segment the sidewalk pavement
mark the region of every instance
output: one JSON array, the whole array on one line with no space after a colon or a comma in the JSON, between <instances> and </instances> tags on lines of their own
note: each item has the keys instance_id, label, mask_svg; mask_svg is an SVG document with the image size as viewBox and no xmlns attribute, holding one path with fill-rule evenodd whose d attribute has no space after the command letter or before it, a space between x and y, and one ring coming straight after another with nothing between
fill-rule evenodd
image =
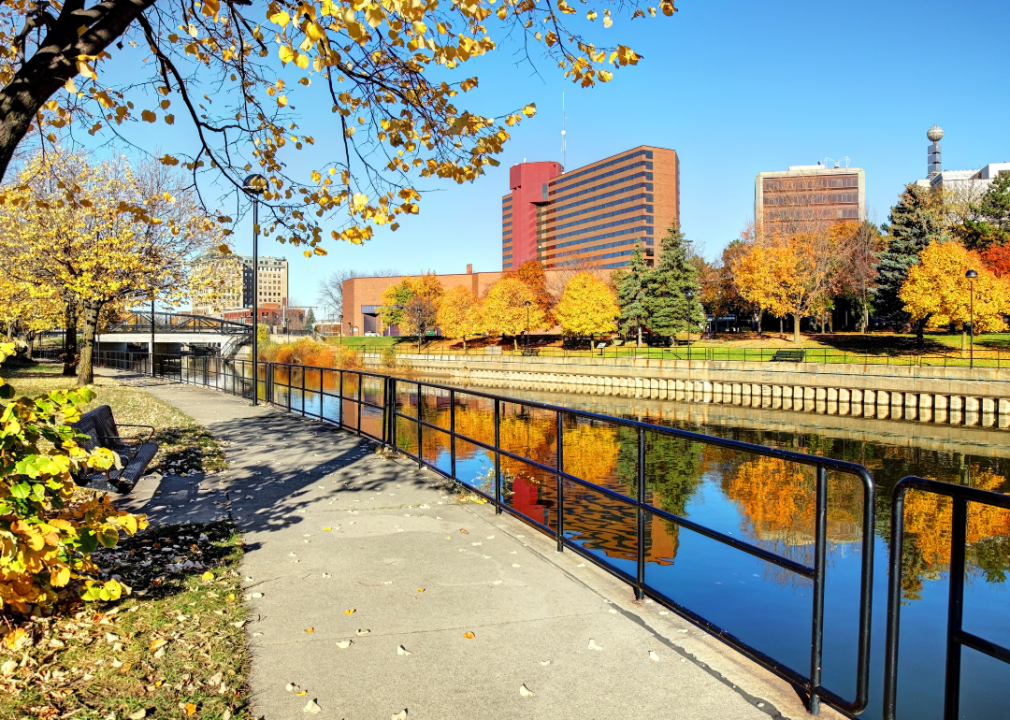
<instances>
[{"instance_id":1,"label":"sidewalk pavement","mask_svg":"<svg viewBox=\"0 0 1010 720\"><path fill-rule=\"evenodd\" d=\"M441 479L404 458L389 459L356 435L217 392L146 378L119 376L174 405L208 428L225 446L229 470L207 477L145 479L124 505L149 514L155 522L207 521L230 513L244 536L247 597L252 620L247 626L253 662L250 680L255 717L271 720L311 717L356 720L472 720L511 718L563 720L808 718L795 689L652 601L635 603L632 589L570 552L556 554L553 540L487 505L460 504L441 487ZM842 717L829 708L822 708L821 718Z\"/></svg>"}]
</instances>

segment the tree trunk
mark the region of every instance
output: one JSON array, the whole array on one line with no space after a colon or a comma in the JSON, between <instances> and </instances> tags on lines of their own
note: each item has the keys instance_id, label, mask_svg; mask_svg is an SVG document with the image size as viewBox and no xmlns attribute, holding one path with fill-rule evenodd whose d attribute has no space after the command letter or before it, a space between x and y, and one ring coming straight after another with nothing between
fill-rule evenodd
<instances>
[{"instance_id":1,"label":"tree trunk","mask_svg":"<svg viewBox=\"0 0 1010 720\"><path fill-rule=\"evenodd\" d=\"M29 361L33 360L34 346L36 337L36 333L33 331L27 331L26 334L26 344L27 348L26 352L26 356Z\"/></svg>"},{"instance_id":2,"label":"tree trunk","mask_svg":"<svg viewBox=\"0 0 1010 720\"><path fill-rule=\"evenodd\" d=\"M465 334L462 338L464 353L467 354L467 347L466 345Z\"/></svg>"},{"instance_id":3,"label":"tree trunk","mask_svg":"<svg viewBox=\"0 0 1010 720\"><path fill-rule=\"evenodd\" d=\"M828 330L829 334L834 334L833 323L833 312L829 312L827 316L828 324Z\"/></svg>"},{"instance_id":4,"label":"tree trunk","mask_svg":"<svg viewBox=\"0 0 1010 720\"><path fill-rule=\"evenodd\" d=\"M784 317L779 316L780 324L780 336L784 336Z\"/></svg>"},{"instance_id":5,"label":"tree trunk","mask_svg":"<svg viewBox=\"0 0 1010 720\"><path fill-rule=\"evenodd\" d=\"M916 335L916 346L920 349L924 347L924 329L929 318L928 317L924 319L916 321L914 324Z\"/></svg>"},{"instance_id":6,"label":"tree trunk","mask_svg":"<svg viewBox=\"0 0 1010 720\"><path fill-rule=\"evenodd\" d=\"M635 347L640 348L642 344L642 327L640 324L637 329L637 343Z\"/></svg>"},{"instance_id":7,"label":"tree trunk","mask_svg":"<svg viewBox=\"0 0 1010 720\"><path fill-rule=\"evenodd\" d=\"M77 370L77 386L85 386L93 383L94 378L93 367L93 355L95 335L97 331L98 319L102 304L95 301L84 301L82 314L84 323L80 353L80 359Z\"/></svg>"},{"instance_id":8,"label":"tree trunk","mask_svg":"<svg viewBox=\"0 0 1010 720\"><path fill-rule=\"evenodd\" d=\"M864 302L862 306L862 324L860 332L861 334L865 334L868 329L868 318L869 320L868 304Z\"/></svg>"},{"instance_id":9,"label":"tree trunk","mask_svg":"<svg viewBox=\"0 0 1010 720\"><path fill-rule=\"evenodd\" d=\"M793 314L793 343L800 343L800 318L798 314Z\"/></svg>"},{"instance_id":10,"label":"tree trunk","mask_svg":"<svg viewBox=\"0 0 1010 720\"><path fill-rule=\"evenodd\" d=\"M78 358L76 308L74 304L68 303L65 313L64 359L64 366L62 374L65 376L75 376L77 372Z\"/></svg>"}]
</instances>

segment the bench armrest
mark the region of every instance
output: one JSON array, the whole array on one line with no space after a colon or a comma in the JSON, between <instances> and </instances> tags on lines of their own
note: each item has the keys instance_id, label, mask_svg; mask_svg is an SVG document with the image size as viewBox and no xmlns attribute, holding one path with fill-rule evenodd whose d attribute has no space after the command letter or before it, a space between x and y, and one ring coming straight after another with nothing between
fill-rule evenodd
<instances>
[{"instance_id":1,"label":"bench armrest","mask_svg":"<svg viewBox=\"0 0 1010 720\"><path fill-rule=\"evenodd\" d=\"M148 425L126 424L118 423L117 424L119 428L142 428L148 430L147 434L143 438L144 441L149 440L153 435L156 429L152 426Z\"/></svg>"}]
</instances>

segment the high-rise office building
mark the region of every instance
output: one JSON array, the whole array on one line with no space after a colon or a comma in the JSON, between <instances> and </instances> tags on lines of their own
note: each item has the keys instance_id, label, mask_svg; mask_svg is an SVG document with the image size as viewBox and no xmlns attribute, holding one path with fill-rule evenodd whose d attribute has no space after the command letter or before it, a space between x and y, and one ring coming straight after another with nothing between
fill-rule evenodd
<instances>
[{"instance_id":1,"label":"high-rise office building","mask_svg":"<svg viewBox=\"0 0 1010 720\"><path fill-rule=\"evenodd\" d=\"M786 171L762 172L757 174L755 189L755 223L765 232L783 232L787 233L813 231L834 223L865 220L865 174L861 168L830 167L819 163L806 166L792 166Z\"/></svg>"},{"instance_id":2,"label":"high-rise office building","mask_svg":"<svg viewBox=\"0 0 1010 720\"><path fill-rule=\"evenodd\" d=\"M275 303L285 307L288 303L288 263L285 257L261 256L258 258L259 272L259 304ZM251 275L250 271L249 284L247 289L248 301L243 307L251 307L252 292ZM251 272L253 266L253 258L249 256L241 256L242 261Z\"/></svg>"},{"instance_id":3,"label":"high-rise office building","mask_svg":"<svg viewBox=\"0 0 1010 720\"><path fill-rule=\"evenodd\" d=\"M565 173L557 162L521 163L510 168L510 192L502 200L502 270L511 270L534 258L547 269L572 268L614 269L627 264L637 244L641 246L648 264L652 265L659 254L659 239L679 217L679 163L675 150L642 146Z\"/></svg>"},{"instance_id":4,"label":"high-rise office building","mask_svg":"<svg viewBox=\"0 0 1010 720\"><path fill-rule=\"evenodd\" d=\"M193 261L191 288L191 311L195 314L219 316L225 309L251 308L253 304L253 260L252 256L207 254ZM288 303L288 263L284 257L262 256L258 258L259 270L259 305L274 304L284 308Z\"/></svg>"}]
</instances>

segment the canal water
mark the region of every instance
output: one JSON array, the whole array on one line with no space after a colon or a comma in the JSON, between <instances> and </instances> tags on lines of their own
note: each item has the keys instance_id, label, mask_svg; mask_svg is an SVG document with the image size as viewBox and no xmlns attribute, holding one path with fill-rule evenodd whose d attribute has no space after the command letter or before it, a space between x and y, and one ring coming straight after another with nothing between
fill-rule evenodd
<instances>
[{"instance_id":1,"label":"canal water","mask_svg":"<svg viewBox=\"0 0 1010 720\"><path fill-rule=\"evenodd\" d=\"M877 487L870 701L862 717L881 718L887 570L891 490L901 477L915 475L1001 492L1010 492L1010 435L1007 431L926 426L921 423L823 416L768 409L485 387L477 391L553 404L859 463L872 471ZM793 463L652 433L647 436L646 500L653 505L808 565L813 565L814 470ZM806 676L809 672L812 583L806 579L650 514L647 524L647 582L678 602ZM940 720L942 711L951 506L949 500L913 491L907 496L901 629L898 718ZM861 486L854 478L833 472L829 476L828 534L823 686L846 698L854 697L863 511ZM969 543L964 608L964 629L1001 645L1010 645L1010 618L1006 580L1010 565L1010 512L970 505L967 538ZM563 415L565 471L633 499L636 493L637 435L625 427ZM632 506L574 484L565 486L564 534L589 552L634 576L637 520ZM1010 718L1010 667L971 650L963 649L961 718ZM557 461L557 415L517 403L501 404L500 436L502 448L552 467ZM520 461L502 458L503 495L512 508L545 527L557 528L556 478ZM338 386L324 375L297 377L275 377L274 402L329 419L357 425L356 403L340 400ZM407 381L397 384L399 412L450 429L450 394ZM489 444L494 440L493 403L460 387L455 396L455 426L458 433ZM493 492L493 456L478 446L458 439L455 448L456 477L474 487ZM419 448L425 460L448 474L453 466L448 433L424 427ZM397 445L414 455L418 452L417 424L408 418L397 421ZM363 406L360 425L367 434L382 436L382 411ZM361 399L381 405L382 381L365 378L359 391ZM357 378L345 375L344 398L358 398ZM283 387L289 384L322 389L323 393Z\"/></svg>"}]
</instances>

